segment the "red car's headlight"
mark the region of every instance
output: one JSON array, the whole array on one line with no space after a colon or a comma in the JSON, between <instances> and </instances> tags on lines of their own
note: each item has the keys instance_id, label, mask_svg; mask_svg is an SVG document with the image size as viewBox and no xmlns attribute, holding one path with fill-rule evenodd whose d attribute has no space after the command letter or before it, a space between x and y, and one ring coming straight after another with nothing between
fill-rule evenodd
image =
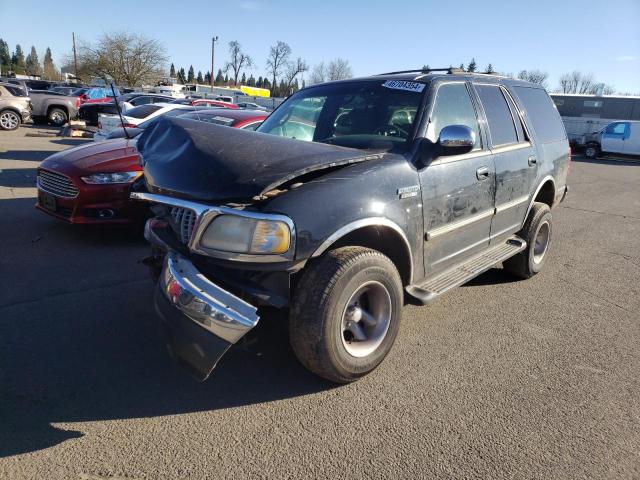
<instances>
[{"instance_id":1,"label":"red car's headlight","mask_svg":"<svg viewBox=\"0 0 640 480\"><path fill-rule=\"evenodd\" d=\"M131 172L100 173L93 174L88 176L80 177L86 184L118 184L131 183L142 175L143 171L133 171Z\"/></svg>"}]
</instances>

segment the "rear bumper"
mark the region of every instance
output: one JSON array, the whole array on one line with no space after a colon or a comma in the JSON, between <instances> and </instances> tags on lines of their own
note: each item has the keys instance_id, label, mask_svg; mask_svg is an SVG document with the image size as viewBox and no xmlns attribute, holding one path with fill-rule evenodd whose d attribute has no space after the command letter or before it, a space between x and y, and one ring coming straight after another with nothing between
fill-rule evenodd
<instances>
[{"instance_id":1,"label":"rear bumper","mask_svg":"<svg viewBox=\"0 0 640 480\"><path fill-rule=\"evenodd\" d=\"M170 352L187 366L198 379L205 380L228 348L256 326L259 320L256 308L216 285L199 272L189 260L174 252L169 252L165 259L155 298L155 305L165 332Z\"/></svg>"}]
</instances>

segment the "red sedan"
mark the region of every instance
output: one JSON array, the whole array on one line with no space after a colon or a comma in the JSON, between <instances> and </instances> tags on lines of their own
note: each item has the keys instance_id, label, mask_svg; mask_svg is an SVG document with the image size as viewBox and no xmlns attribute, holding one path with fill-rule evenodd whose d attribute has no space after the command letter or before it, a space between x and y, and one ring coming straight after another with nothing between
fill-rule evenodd
<instances>
[{"instance_id":1,"label":"red sedan","mask_svg":"<svg viewBox=\"0 0 640 480\"><path fill-rule=\"evenodd\" d=\"M145 213L145 208L141 202L131 202L129 198L131 184L142 175L142 168L138 163L139 155L136 147L137 139L119 138L100 142L92 142L57 153L45 159L38 168L37 178L38 198L36 208L57 218L71 223L86 224L99 224L130 223L143 218ZM208 109L204 111L190 112L180 117L239 128L254 130L266 117L267 113L259 111Z\"/></svg>"}]
</instances>

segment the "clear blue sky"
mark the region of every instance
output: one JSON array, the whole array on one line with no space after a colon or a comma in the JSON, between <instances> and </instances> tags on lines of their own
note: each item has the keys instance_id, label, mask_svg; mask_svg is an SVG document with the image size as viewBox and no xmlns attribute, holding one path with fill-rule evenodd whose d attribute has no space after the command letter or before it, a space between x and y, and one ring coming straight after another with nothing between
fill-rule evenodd
<instances>
[{"instance_id":1,"label":"clear blue sky","mask_svg":"<svg viewBox=\"0 0 640 480\"><path fill-rule=\"evenodd\" d=\"M71 32L81 39L93 41L103 32L122 30L136 31L162 40L175 66L205 71L210 68L210 40L213 33L220 37L216 55L216 69L226 61L227 42L238 39L245 51L254 58L255 65L247 74L263 75L270 45L281 39L291 45L294 57L301 56L311 65L339 56L348 59L356 76L428 65L432 67L465 64L474 56L481 69L491 62L498 71L516 73L523 69L541 69L550 73L550 88L555 88L561 73L576 70L593 73L597 80L611 84L619 91L640 92L640 0L619 0L612 2L597 0L507 0L503 1L361 0L325 0L321 2L252 0L166 2L161 0L107 1L93 4L48 2L26 0L18 1L0 0L0 37L8 42L11 50L19 43L27 53L34 44L42 61L45 48L50 45L57 65L71 50Z\"/></svg>"}]
</instances>

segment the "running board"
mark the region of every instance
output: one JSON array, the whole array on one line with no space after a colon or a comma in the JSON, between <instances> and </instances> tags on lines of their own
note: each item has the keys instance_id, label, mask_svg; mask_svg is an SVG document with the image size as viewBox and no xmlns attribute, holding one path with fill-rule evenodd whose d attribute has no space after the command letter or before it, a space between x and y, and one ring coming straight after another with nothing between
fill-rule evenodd
<instances>
[{"instance_id":1,"label":"running board","mask_svg":"<svg viewBox=\"0 0 640 480\"><path fill-rule=\"evenodd\" d=\"M463 263L450 268L418 285L411 285L406 288L406 292L423 304L429 303L447 291L463 284L493 267L497 264L517 254L525 249L527 245L525 241L515 235L504 242L485 251L480 254L473 257Z\"/></svg>"}]
</instances>

